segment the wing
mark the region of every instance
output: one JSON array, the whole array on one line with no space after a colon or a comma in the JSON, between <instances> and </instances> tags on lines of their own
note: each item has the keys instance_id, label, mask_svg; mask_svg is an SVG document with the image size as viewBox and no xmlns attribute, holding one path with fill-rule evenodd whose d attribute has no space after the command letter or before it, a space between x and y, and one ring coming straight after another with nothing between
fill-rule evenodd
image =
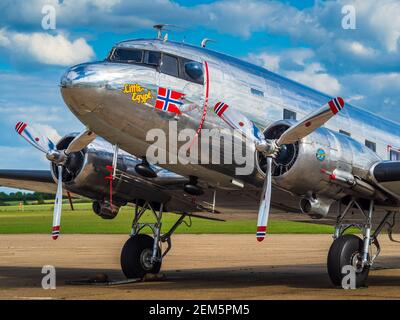
<instances>
[{"instance_id":1,"label":"wing","mask_svg":"<svg viewBox=\"0 0 400 320\"><path fill-rule=\"evenodd\" d=\"M147 179L137 175L131 175L118 178L129 180L131 194L139 195L143 199L151 201L155 199L155 194L157 199L162 198L169 201L168 209L171 211L182 212L211 212L214 196L212 189L205 189L204 195L196 197L190 196L183 192L183 186L188 180L182 177L178 177L170 172L165 171L161 177L153 179ZM248 217L250 215L256 215L258 206L257 202L259 195L259 190L231 190L217 189L216 196L215 210L220 213L225 213L220 217L229 218L234 216L238 218ZM57 186L52 177L50 170L16 170L0 169L0 186L34 191L48 193L55 193ZM274 190L274 196L272 200L273 213L292 212L297 212L298 208L297 204L299 200L296 198L287 197L289 195L278 190ZM75 196L79 195L74 193Z\"/></svg>"},{"instance_id":2,"label":"wing","mask_svg":"<svg viewBox=\"0 0 400 320\"><path fill-rule=\"evenodd\" d=\"M52 177L50 170L16 170L0 169L0 186L13 188L30 190L39 192L48 193L55 193L57 187Z\"/></svg>"}]
</instances>

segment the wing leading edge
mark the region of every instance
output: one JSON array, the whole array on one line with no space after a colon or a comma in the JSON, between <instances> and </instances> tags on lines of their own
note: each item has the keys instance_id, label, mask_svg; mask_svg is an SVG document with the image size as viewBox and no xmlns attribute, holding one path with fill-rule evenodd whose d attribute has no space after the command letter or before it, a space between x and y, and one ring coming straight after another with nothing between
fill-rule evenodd
<instances>
[{"instance_id":1,"label":"wing leading edge","mask_svg":"<svg viewBox=\"0 0 400 320\"><path fill-rule=\"evenodd\" d=\"M4 169L0 169L0 186L13 188L30 190L39 192L48 193L55 193L57 187L52 177L50 170L26 170Z\"/></svg>"}]
</instances>

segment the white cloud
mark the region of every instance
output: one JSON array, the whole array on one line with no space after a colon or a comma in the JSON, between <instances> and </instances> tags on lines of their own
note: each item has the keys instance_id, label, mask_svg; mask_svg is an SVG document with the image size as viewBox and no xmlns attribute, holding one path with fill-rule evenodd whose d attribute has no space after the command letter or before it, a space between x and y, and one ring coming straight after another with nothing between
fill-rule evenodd
<instances>
[{"instance_id":1,"label":"white cloud","mask_svg":"<svg viewBox=\"0 0 400 320\"><path fill-rule=\"evenodd\" d=\"M301 66L305 65L307 60L314 58L315 54L312 49L306 48L294 48L292 49L286 50L283 54L285 55L285 59L288 60L292 61L292 62Z\"/></svg>"},{"instance_id":2,"label":"white cloud","mask_svg":"<svg viewBox=\"0 0 400 320\"><path fill-rule=\"evenodd\" d=\"M257 64L264 67L269 70L274 72L278 72L279 69L280 59L279 55L268 54L268 53L263 52L259 54L249 54L247 58L250 62Z\"/></svg>"},{"instance_id":3,"label":"white cloud","mask_svg":"<svg viewBox=\"0 0 400 320\"><path fill-rule=\"evenodd\" d=\"M400 96L400 73L396 72L382 73L362 73L345 75L340 77L340 82L342 83L343 97L347 96L351 98L351 102L356 105L370 110L371 111L382 115L396 121L400 121L400 115L398 111Z\"/></svg>"},{"instance_id":4,"label":"white cloud","mask_svg":"<svg viewBox=\"0 0 400 320\"><path fill-rule=\"evenodd\" d=\"M345 47L349 49L348 50L354 54L359 56L370 57L370 58L375 56L376 52L373 48L367 47L365 46L361 43L357 41L352 41L348 43L346 42L344 42Z\"/></svg>"},{"instance_id":5,"label":"white cloud","mask_svg":"<svg viewBox=\"0 0 400 320\"><path fill-rule=\"evenodd\" d=\"M331 95L336 95L340 92L341 86L338 80L333 76L328 74L321 64L317 63L312 63L305 66L304 70L300 71L287 71L286 74L288 77L301 83L309 86L322 92L327 93Z\"/></svg>"},{"instance_id":6,"label":"white cloud","mask_svg":"<svg viewBox=\"0 0 400 320\"><path fill-rule=\"evenodd\" d=\"M258 53L249 54L245 59L249 61L260 65L270 70L284 75L291 79L318 90L331 95L337 95L341 89L341 85L338 79L328 73L323 65L317 61L317 58L314 52L308 48L295 48L283 51L278 54L265 51Z\"/></svg>"},{"instance_id":7,"label":"white cloud","mask_svg":"<svg viewBox=\"0 0 400 320\"><path fill-rule=\"evenodd\" d=\"M35 130L36 130L42 134L44 136L50 139L53 143L57 143L61 138L61 136L57 131L56 129L48 125L40 124L35 124Z\"/></svg>"},{"instance_id":8,"label":"white cloud","mask_svg":"<svg viewBox=\"0 0 400 320\"><path fill-rule=\"evenodd\" d=\"M369 9L360 12L366 15L361 17L362 18L366 19L371 30L376 36L378 41L382 42L388 52L397 52L399 46L400 32L400 2L396 0L367 1L363 0L364 1L356 1L358 7L366 6Z\"/></svg>"},{"instance_id":9,"label":"white cloud","mask_svg":"<svg viewBox=\"0 0 400 320\"><path fill-rule=\"evenodd\" d=\"M0 46L14 55L18 55L18 59L29 58L35 61L43 64L67 66L90 60L94 57L94 51L83 38L79 38L72 41L68 39L66 35L62 34L53 35L46 33L21 33L9 31L4 28L0 30Z\"/></svg>"}]
</instances>

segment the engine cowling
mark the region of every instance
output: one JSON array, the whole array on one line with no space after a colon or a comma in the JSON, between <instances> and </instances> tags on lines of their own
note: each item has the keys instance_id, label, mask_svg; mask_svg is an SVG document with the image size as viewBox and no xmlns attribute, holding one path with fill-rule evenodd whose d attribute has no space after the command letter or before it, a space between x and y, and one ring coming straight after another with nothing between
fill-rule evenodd
<instances>
[{"instance_id":1,"label":"engine cowling","mask_svg":"<svg viewBox=\"0 0 400 320\"><path fill-rule=\"evenodd\" d=\"M326 216L332 203L348 194L342 191L347 188L358 188L357 193L368 192L368 186L363 180L368 178L370 167L380 159L374 152L350 137L326 128L320 128L296 143L282 146L278 156L273 160L272 171L273 181L276 186L303 198L300 205L301 210L317 218ZM291 121L284 120L275 123L265 130L264 134L267 139L276 139L292 125ZM257 154L258 170L264 175L266 160L261 153ZM345 177L343 181L335 181L335 173L339 177ZM348 177L353 177L354 181L347 181Z\"/></svg>"},{"instance_id":2,"label":"engine cowling","mask_svg":"<svg viewBox=\"0 0 400 320\"><path fill-rule=\"evenodd\" d=\"M118 213L120 206L124 205L133 198L129 192L130 188L127 182L123 181L114 184L113 193L113 202L112 209L109 203L110 194L109 181L104 178L111 173L105 167L112 164L113 154L113 146L102 138L97 138L81 151L69 154L63 170L63 183L67 190L73 193L79 194L94 200L93 211L103 218L107 219L114 218ZM139 161L139 160L124 153L123 155L118 157L117 168L122 171L128 173L134 172L134 167ZM61 139L57 144L56 149L61 150L66 149L77 134L69 134ZM53 162L51 166L53 178L57 182L57 167Z\"/></svg>"}]
</instances>

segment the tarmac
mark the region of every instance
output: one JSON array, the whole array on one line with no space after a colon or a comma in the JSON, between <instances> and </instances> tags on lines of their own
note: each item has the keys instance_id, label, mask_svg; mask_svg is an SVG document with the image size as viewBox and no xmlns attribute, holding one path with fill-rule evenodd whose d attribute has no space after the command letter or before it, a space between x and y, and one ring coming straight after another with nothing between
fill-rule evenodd
<instances>
[{"instance_id":1,"label":"tarmac","mask_svg":"<svg viewBox=\"0 0 400 320\"><path fill-rule=\"evenodd\" d=\"M57 241L52 240L50 235L26 235L0 235L0 299L176 299L374 299L400 299L400 244L391 242L382 234L381 241L382 252L370 274L368 287L352 290L347 290L332 287L326 269L326 258L332 239L331 235L270 235L261 243L257 242L254 235L188 235L180 234L173 236L173 248L164 260L160 278L145 281L108 285L103 283L79 285L67 284L71 282L105 276L114 281L125 281L119 262L120 251L128 235L61 235ZM44 265L53 265L56 271L56 289L43 289L41 283L44 276L41 272Z\"/></svg>"}]
</instances>

